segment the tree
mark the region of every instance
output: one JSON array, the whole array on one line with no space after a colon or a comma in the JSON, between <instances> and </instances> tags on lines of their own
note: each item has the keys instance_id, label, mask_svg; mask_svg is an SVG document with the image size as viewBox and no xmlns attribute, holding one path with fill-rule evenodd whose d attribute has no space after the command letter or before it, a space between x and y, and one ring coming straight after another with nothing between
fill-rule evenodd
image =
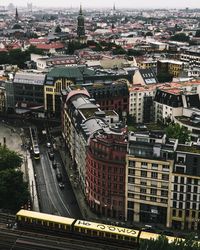
<instances>
[{"instance_id":1,"label":"tree","mask_svg":"<svg viewBox=\"0 0 200 250\"><path fill-rule=\"evenodd\" d=\"M165 130L167 137L170 138L178 139L180 143L184 143L189 140L189 134L188 130L184 127L183 127L178 124L170 124Z\"/></svg>"},{"instance_id":2,"label":"tree","mask_svg":"<svg viewBox=\"0 0 200 250\"><path fill-rule=\"evenodd\" d=\"M140 245L139 250L153 250L157 249L162 250L199 250L200 248L197 241L194 240L194 236L193 235L189 235L188 238L185 239L185 241L180 240L176 239L173 243L169 243L167 238L166 237L161 235L161 236L157 237L159 238L155 240L147 240L141 241Z\"/></svg>"},{"instance_id":3,"label":"tree","mask_svg":"<svg viewBox=\"0 0 200 250\"><path fill-rule=\"evenodd\" d=\"M180 33L176 34L170 38L171 40L181 42L189 42L190 41L190 37L188 36L184 33Z\"/></svg>"},{"instance_id":4,"label":"tree","mask_svg":"<svg viewBox=\"0 0 200 250\"><path fill-rule=\"evenodd\" d=\"M147 36L153 36L153 33L149 31L144 35Z\"/></svg>"},{"instance_id":5,"label":"tree","mask_svg":"<svg viewBox=\"0 0 200 250\"><path fill-rule=\"evenodd\" d=\"M1 146L0 147L0 171L8 169L15 169L20 167L22 163L22 157L17 153L8 149L8 148Z\"/></svg>"},{"instance_id":6,"label":"tree","mask_svg":"<svg viewBox=\"0 0 200 250\"><path fill-rule=\"evenodd\" d=\"M200 30L197 30L195 36L196 37L200 37Z\"/></svg>"},{"instance_id":7,"label":"tree","mask_svg":"<svg viewBox=\"0 0 200 250\"><path fill-rule=\"evenodd\" d=\"M57 25L55 29L55 33L60 33L62 31L59 25Z\"/></svg>"},{"instance_id":8,"label":"tree","mask_svg":"<svg viewBox=\"0 0 200 250\"><path fill-rule=\"evenodd\" d=\"M12 169L8 169L6 170L0 171L0 207L4 209L8 209L14 211L14 212L20 209L22 205L27 204L27 202L30 196L28 190L28 185L27 183L23 181L23 174L21 171Z\"/></svg>"}]
</instances>

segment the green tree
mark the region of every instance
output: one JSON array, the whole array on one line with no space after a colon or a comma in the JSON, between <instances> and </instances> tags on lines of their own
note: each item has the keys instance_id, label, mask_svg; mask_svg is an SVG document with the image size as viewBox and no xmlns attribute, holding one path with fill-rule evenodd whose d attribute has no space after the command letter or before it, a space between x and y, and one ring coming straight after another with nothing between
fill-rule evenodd
<instances>
[{"instance_id":1,"label":"green tree","mask_svg":"<svg viewBox=\"0 0 200 250\"><path fill-rule=\"evenodd\" d=\"M189 140L189 134L188 130L184 127L183 127L178 124L170 124L165 130L166 134L168 138L173 138L178 139L180 143L184 143Z\"/></svg>"},{"instance_id":2,"label":"green tree","mask_svg":"<svg viewBox=\"0 0 200 250\"><path fill-rule=\"evenodd\" d=\"M62 31L59 25L57 25L55 29L55 33L60 33Z\"/></svg>"},{"instance_id":3,"label":"green tree","mask_svg":"<svg viewBox=\"0 0 200 250\"><path fill-rule=\"evenodd\" d=\"M20 167L22 163L22 157L17 153L8 149L7 147L0 146L0 171L8 169L15 169Z\"/></svg>"},{"instance_id":4,"label":"green tree","mask_svg":"<svg viewBox=\"0 0 200 250\"><path fill-rule=\"evenodd\" d=\"M181 42L189 42L190 40L189 36L188 36L184 33L180 33L176 34L170 38L171 40Z\"/></svg>"},{"instance_id":5,"label":"green tree","mask_svg":"<svg viewBox=\"0 0 200 250\"><path fill-rule=\"evenodd\" d=\"M200 37L200 30L197 30L195 36L196 37Z\"/></svg>"},{"instance_id":6,"label":"green tree","mask_svg":"<svg viewBox=\"0 0 200 250\"><path fill-rule=\"evenodd\" d=\"M184 241L177 239L172 243L169 243L167 238L164 236L159 236L158 239L154 240L147 240L141 241L139 248L139 250L153 250L157 249L162 250L200 250L200 246L199 246L197 241L195 241L193 235L189 235Z\"/></svg>"},{"instance_id":7,"label":"green tree","mask_svg":"<svg viewBox=\"0 0 200 250\"><path fill-rule=\"evenodd\" d=\"M22 205L26 204L30 196L28 190L28 184L23 181L23 174L21 171L12 169L8 169L6 170L0 171L0 207L4 209L8 209L14 211L14 212L20 209Z\"/></svg>"}]
</instances>

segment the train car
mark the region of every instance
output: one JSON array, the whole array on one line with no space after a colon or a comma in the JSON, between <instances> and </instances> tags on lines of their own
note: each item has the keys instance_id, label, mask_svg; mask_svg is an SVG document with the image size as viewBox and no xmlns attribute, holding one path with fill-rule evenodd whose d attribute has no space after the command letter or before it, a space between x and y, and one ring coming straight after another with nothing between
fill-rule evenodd
<instances>
[{"instance_id":1,"label":"train car","mask_svg":"<svg viewBox=\"0 0 200 250\"><path fill-rule=\"evenodd\" d=\"M32 152L35 160L39 160L40 158L40 154L39 147L38 143L37 130L36 128L30 127L29 129L30 133L31 143Z\"/></svg>"},{"instance_id":2,"label":"train car","mask_svg":"<svg viewBox=\"0 0 200 250\"><path fill-rule=\"evenodd\" d=\"M42 213L31 211L21 209L16 215L16 220L18 228L30 228L30 229L42 231L42 230L62 232L69 232L73 230L73 224L75 221L75 219L53 215Z\"/></svg>"},{"instance_id":3,"label":"train car","mask_svg":"<svg viewBox=\"0 0 200 250\"><path fill-rule=\"evenodd\" d=\"M114 240L118 242L128 242L132 244L133 243L138 243L140 231L127 228L113 226L104 224L81 220L77 220L74 224L74 232L78 234L83 234L89 236L106 239L109 240Z\"/></svg>"},{"instance_id":4,"label":"train car","mask_svg":"<svg viewBox=\"0 0 200 250\"><path fill-rule=\"evenodd\" d=\"M149 232L141 231L140 236L140 241L145 240L155 240L159 238L160 234L154 233ZM179 238L171 236L166 236L165 234L165 236L168 240L169 243L171 243L175 241L183 241L186 239L180 238Z\"/></svg>"}]
</instances>

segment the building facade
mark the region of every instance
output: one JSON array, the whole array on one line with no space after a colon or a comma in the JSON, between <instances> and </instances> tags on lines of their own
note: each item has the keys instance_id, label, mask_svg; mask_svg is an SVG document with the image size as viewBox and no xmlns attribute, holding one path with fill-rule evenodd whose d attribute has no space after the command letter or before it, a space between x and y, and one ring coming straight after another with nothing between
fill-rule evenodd
<instances>
[{"instance_id":1,"label":"building facade","mask_svg":"<svg viewBox=\"0 0 200 250\"><path fill-rule=\"evenodd\" d=\"M125 219L130 222L155 223L169 227L170 223L170 212L169 208L170 206L171 184L173 165L173 155L177 141L167 141L165 135L161 133L135 133L131 132L129 135L128 148L128 153L126 157L127 170L126 175L126 184Z\"/></svg>"},{"instance_id":2,"label":"building facade","mask_svg":"<svg viewBox=\"0 0 200 250\"><path fill-rule=\"evenodd\" d=\"M94 134L90 141L87 151L86 166L86 198L89 205L91 209L97 213L107 217L111 217L119 219L124 221L125 209L124 211L125 191L125 157L127 148L127 144L125 140L126 132L119 129L106 128L102 133Z\"/></svg>"}]
</instances>

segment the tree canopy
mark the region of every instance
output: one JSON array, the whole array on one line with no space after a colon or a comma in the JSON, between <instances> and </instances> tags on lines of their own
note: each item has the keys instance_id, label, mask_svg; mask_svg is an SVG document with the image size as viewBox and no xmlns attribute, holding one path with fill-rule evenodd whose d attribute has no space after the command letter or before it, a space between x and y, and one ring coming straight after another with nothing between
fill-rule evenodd
<instances>
[{"instance_id":1,"label":"tree canopy","mask_svg":"<svg viewBox=\"0 0 200 250\"><path fill-rule=\"evenodd\" d=\"M26 204L29 198L28 184L23 180L23 174L19 169L22 163L22 158L18 153L14 152L3 146L0 146L0 208L5 209L7 209L15 212L16 211L20 209L22 205Z\"/></svg>"},{"instance_id":2,"label":"tree canopy","mask_svg":"<svg viewBox=\"0 0 200 250\"><path fill-rule=\"evenodd\" d=\"M20 167L22 163L22 159L20 155L17 153L8 149L7 147L0 146L0 171L8 169L15 169Z\"/></svg>"},{"instance_id":3,"label":"tree canopy","mask_svg":"<svg viewBox=\"0 0 200 250\"><path fill-rule=\"evenodd\" d=\"M169 124L165 130L166 134L168 138L173 138L178 139L180 143L184 143L189 140L189 134L188 130L184 127L183 127L178 124L170 124L170 126Z\"/></svg>"},{"instance_id":4,"label":"tree canopy","mask_svg":"<svg viewBox=\"0 0 200 250\"><path fill-rule=\"evenodd\" d=\"M28 184L23 181L23 174L21 171L12 169L8 169L6 170L0 171L0 207L4 209L8 209L14 211L16 211L20 209L22 205L26 204L28 200L29 196L28 188Z\"/></svg>"},{"instance_id":5,"label":"tree canopy","mask_svg":"<svg viewBox=\"0 0 200 250\"><path fill-rule=\"evenodd\" d=\"M148 240L142 241L140 245L139 250L153 250L157 249L162 250L200 250L200 245L199 247L198 242L195 241L193 236L191 235L184 241L178 240L178 239L173 242L174 243L169 243L167 238L164 236L160 236L158 239L154 240Z\"/></svg>"},{"instance_id":6,"label":"tree canopy","mask_svg":"<svg viewBox=\"0 0 200 250\"><path fill-rule=\"evenodd\" d=\"M171 40L181 42L189 42L190 41L190 37L188 36L184 33L177 33L179 34L175 34L175 35L171 37Z\"/></svg>"}]
</instances>

